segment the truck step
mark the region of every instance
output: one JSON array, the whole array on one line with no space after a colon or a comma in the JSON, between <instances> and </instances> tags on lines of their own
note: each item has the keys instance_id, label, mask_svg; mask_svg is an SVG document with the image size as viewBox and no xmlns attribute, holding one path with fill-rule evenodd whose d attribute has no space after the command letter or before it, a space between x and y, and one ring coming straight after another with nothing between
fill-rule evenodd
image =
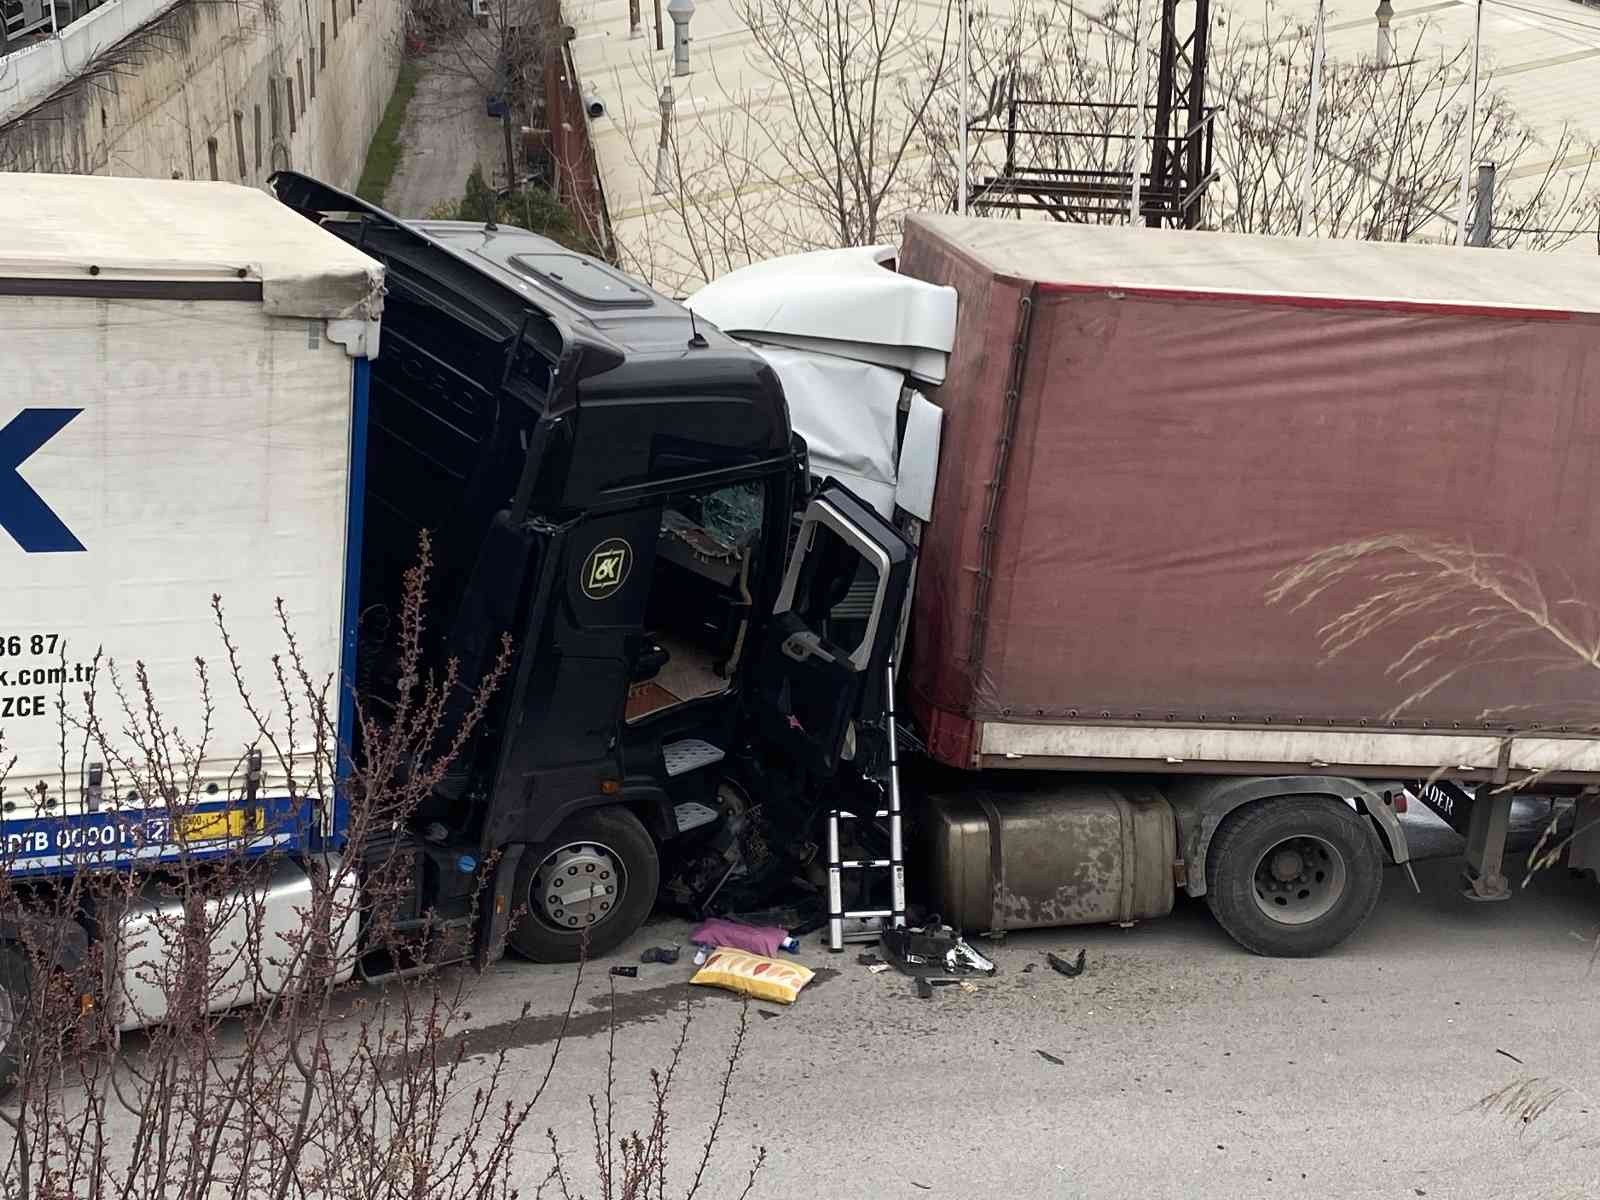
<instances>
[{"instance_id":1,"label":"truck step","mask_svg":"<svg viewBox=\"0 0 1600 1200\"><path fill-rule=\"evenodd\" d=\"M677 777L722 761L726 755L723 750L703 740L693 738L662 745L668 777Z\"/></svg>"},{"instance_id":2,"label":"truck step","mask_svg":"<svg viewBox=\"0 0 1600 1200\"><path fill-rule=\"evenodd\" d=\"M677 830L680 834L714 823L719 815L715 809L696 802L686 802L675 805L675 814Z\"/></svg>"}]
</instances>

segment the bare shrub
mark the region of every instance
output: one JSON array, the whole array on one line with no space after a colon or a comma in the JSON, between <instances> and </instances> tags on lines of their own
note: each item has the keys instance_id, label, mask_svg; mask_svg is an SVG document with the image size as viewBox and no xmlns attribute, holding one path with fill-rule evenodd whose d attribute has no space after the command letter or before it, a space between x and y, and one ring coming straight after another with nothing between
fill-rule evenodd
<instances>
[{"instance_id":1,"label":"bare shrub","mask_svg":"<svg viewBox=\"0 0 1600 1200\"><path fill-rule=\"evenodd\" d=\"M676 107L668 124L666 185L647 195L611 196L612 205L646 210L618 235L623 263L660 286L682 292L749 261L813 249L893 240L910 212L954 209L960 168L959 18L948 4L913 12L895 0L835 0L807 7L790 0L741 0L735 11L748 48L742 61L701 56L697 76L671 79ZM1132 169L1139 71L1134 26L1141 6L1122 0L1083 10L1060 0L1024 0L1012 6L973 6L970 35L969 169L975 213L989 212L980 183L1009 165L1020 171L1090 171L1122 176ZM1466 45L1433 48L1437 39L1425 24L1385 68L1369 58L1328 61L1324 75L1308 232L1321 236L1401 241L1453 239L1467 96ZM1207 192L1206 226L1246 233L1295 234L1301 230L1301 174L1315 32L1308 23L1278 17L1268 5L1261 21L1231 19L1212 35L1207 97L1218 108L1215 149L1219 178ZM1600 214L1600 154L1593 139L1571 124L1542 136L1496 87L1491 63L1480 93L1473 155L1497 163L1501 180L1493 245L1552 250L1596 233ZM621 114L639 177L654 181L658 134L654 114ZM1148 86L1145 103L1154 102L1157 4L1142 5ZM1056 214L1061 219L1121 222L1127 205ZM1025 106L1013 138L1006 118L1013 100ZM635 68L645 80L653 66L647 55Z\"/></svg>"},{"instance_id":2,"label":"bare shrub","mask_svg":"<svg viewBox=\"0 0 1600 1200\"><path fill-rule=\"evenodd\" d=\"M1387 67L1370 58L1328 60L1323 67L1311 212L1302 228L1315 235L1381 241L1437 240L1453 236L1463 130L1468 111L1470 46L1430 49L1436 39L1425 21ZM1234 23L1213 50L1212 98L1228 110L1218 132L1217 157L1224 176L1213 214L1223 230L1288 235L1301 230L1301 185L1315 30L1307 23L1269 17L1264 27ZM1571 241L1596 212L1596 144L1569 124L1562 127L1549 145L1521 117L1504 94L1494 88L1492 71L1483 80L1473 137L1475 159L1495 162L1505 178L1533 169L1538 174L1501 199L1495 245L1547 250Z\"/></svg>"},{"instance_id":3,"label":"bare shrub","mask_svg":"<svg viewBox=\"0 0 1600 1200\"><path fill-rule=\"evenodd\" d=\"M461 968L429 973L432 963L460 960L467 929L408 911L406 827L480 729L512 659L507 638L480 680L461 679L457 663L431 657L425 613L432 554L425 536L418 564L407 573L392 646L396 684L386 693L354 697L356 745L338 745L339 680L312 673L280 600L281 648L265 664L234 643L222 600L213 600L222 669L196 658L189 726L171 720L144 667L99 658L80 697L58 692L60 779L23 799L3 787L17 760L0 741L0 797L55 820L115 810L111 842L41 843L8 820L0 882L0 1049L11 1087L0 1114L8 1149L0 1159L0 1190L17 1200L210 1200L217 1197L331 1200L511 1198L528 1187L518 1155L534 1138L528 1122L554 1077L568 1027L555 1037L544 1074L529 1087L504 1047L477 1049L469 1034L474 976ZM338 780L344 838L293 863L270 848L275 838L326 818ZM227 704L249 712L254 736L243 746L213 745L213 719ZM270 908L262 884L279 871L297 872L295 921ZM379 988L359 982L358 953L416 968ZM644 1138L657 1181L665 1175L666 1088L661 1089L658 1133ZM631 1148L598 1176L604 1195L620 1195L611 1182L637 1173ZM85 763L105 764L94 794L82 785ZM578 966L566 1008L569 1018L584 971Z\"/></svg>"}]
</instances>

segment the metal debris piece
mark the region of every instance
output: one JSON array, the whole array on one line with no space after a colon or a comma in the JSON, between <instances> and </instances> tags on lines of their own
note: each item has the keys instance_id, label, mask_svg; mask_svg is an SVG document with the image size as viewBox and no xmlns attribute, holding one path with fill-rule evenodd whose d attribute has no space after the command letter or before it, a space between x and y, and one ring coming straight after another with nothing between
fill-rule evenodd
<instances>
[{"instance_id":1,"label":"metal debris piece","mask_svg":"<svg viewBox=\"0 0 1600 1200\"><path fill-rule=\"evenodd\" d=\"M653 963L674 964L679 961L680 953L680 946L676 944L669 947L651 947L640 954L640 963Z\"/></svg>"},{"instance_id":2,"label":"metal debris piece","mask_svg":"<svg viewBox=\"0 0 1600 1200\"><path fill-rule=\"evenodd\" d=\"M632 978L638 978L638 967L629 965L627 966L614 966L610 968L609 974L613 976Z\"/></svg>"},{"instance_id":3,"label":"metal debris piece","mask_svg":"<svg viewBox=\"0 0 1600 1200\"><path fill-rule=\"evenodd\" d=\"M1047 953L1047 960L1050 966L1061 975L1068 977L1076 977L1082 974L1085 968L1086 954L1085 949L1080 949L1074 961L1069 961L1053 953Z\"/></svg>"},{"instance_id":4,"label":"metal debris piece","mask_svg":"<svg viewBox=\"0 0 1600 1200\"><path fill-rule=\"evenodd\" d=\"M881 942L889 961L904 973L910 975L929 975L996 974L996 965L977 951L948 925L931 924L921 929L891 928L883 931Z\"/></svg>"},{"instance_id":5,"label":"metal debris piece","mask_svg":"<svg viewBox=\"0 0 1600 1200\"><path fill-rule=\"evenodd\" d=\"M1052 1065L1061 1066L1065 1065L1064 1060L1041 1049L1036 1049L1035 1053Z\"/></svg>"}]
</instances>

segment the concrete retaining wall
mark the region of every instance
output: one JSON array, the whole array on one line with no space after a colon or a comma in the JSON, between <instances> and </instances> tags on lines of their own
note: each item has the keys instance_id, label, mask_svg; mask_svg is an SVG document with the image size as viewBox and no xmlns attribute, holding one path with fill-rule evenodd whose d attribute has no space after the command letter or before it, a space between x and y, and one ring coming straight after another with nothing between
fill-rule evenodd
<instances>
[{"instance_id":1,"label":"concrete retaining wall","mask_svg":"<svg viewBox=\"0 0 1600 1200\"><path fill-rule=\"evenodd\" d=\"M0 169L226 180L260 186L277 168L299 169L340 187L355 187L369 142L392 92L402 49L405 0L113 0L49 40L0 61Z\"/></svg>"}]
</instances>

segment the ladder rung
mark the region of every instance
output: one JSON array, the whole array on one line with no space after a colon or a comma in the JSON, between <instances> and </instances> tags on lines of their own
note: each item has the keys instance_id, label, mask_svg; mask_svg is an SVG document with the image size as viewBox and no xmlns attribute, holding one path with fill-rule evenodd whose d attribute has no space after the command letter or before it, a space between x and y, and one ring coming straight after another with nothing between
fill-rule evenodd
<instances>
[{"instance_id":1,"label":"ladder rung","mask_svg":"<svg viewBox=\"0 0 1600 1200\"><path fill-rule=\"evenodd\" d=\"M850 860L842 861L836 865L844 869L868 869L887 868L894 865L892 860L883 859L881 860Z\"/></svg>"},{"instance_id":2,"label":"ladder rung","mask_svg":"<svg viewBox=\"0 0 1600 1200\"><path fill-rule=\"evenodd\" d=\"M864 918L883 918L895 915L893 910L846 910L841 915L844 919Z\"/></svg>"}]
</instances>

